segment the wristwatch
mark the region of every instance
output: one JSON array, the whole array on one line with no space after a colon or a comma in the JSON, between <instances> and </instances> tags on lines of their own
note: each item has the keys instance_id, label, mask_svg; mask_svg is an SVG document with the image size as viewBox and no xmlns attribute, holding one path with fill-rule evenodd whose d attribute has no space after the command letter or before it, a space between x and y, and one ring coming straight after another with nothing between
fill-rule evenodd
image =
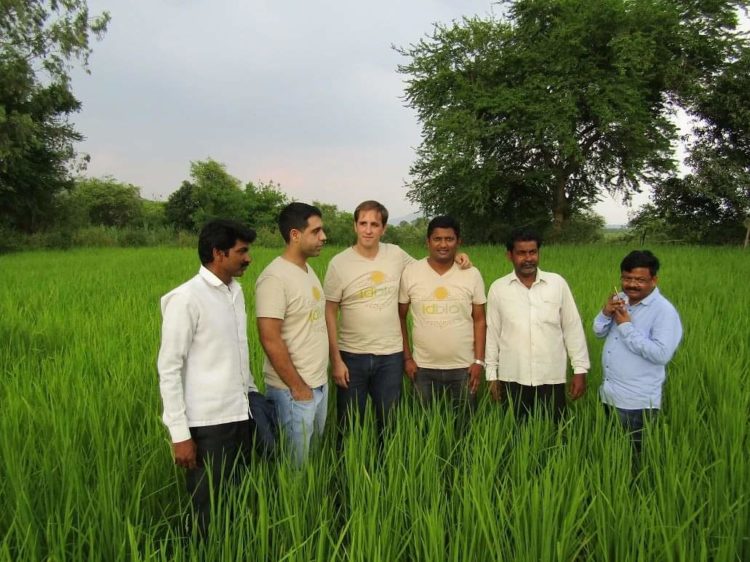
<instances>
[{"instance_id":1,"label":"wristwatch","mask_svg":"<svg viewBox=\"0 0 750 562\"><path fill-rule=\"evenodd\" d=\"M480 365L482 368L486 367L486 362L483 360L479 359L475 359L474 362L474 364Z\"/></svg>"}]
</instances>

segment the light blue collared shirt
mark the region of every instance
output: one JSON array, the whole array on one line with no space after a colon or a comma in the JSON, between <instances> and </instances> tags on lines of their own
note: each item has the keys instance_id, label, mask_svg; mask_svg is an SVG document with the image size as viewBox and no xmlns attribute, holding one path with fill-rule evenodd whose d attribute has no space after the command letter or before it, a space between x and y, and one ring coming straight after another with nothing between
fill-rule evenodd
<instances>
[{"instance_id":1,"label":"light blue collared shirt","mask_svg":"<svg viewBox=\"0 0 750 562\"><path fill-rule=\"evenodd\" d=\"M679 315L673 305L655 288L652 293L634 306L627 306L632 321L618 325L600 311L593 323L595 336L606 339L602 355L603 381L599 391L603 403L624 409L659 409L661 404L662 387L666 377L665 367L672 357L682 337L682 327ZM621 293L620 298L627 298Z\"/></svg>"}]
</instances>

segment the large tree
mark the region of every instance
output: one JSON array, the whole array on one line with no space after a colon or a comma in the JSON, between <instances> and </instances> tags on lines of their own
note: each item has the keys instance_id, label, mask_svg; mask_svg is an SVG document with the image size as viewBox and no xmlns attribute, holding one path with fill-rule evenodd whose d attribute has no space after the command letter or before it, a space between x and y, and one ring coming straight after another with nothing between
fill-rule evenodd
<instances>
[{"instance_id":1,"label":"large tree","mask_svg":"<svg viewBox=\"0 0 750 562\"><path fill-rule=\"evenodd\" d=\"M676 103L694 103L708 77L722 68L736 41L731 32L737 23L733 2L638 0L522 0L505 3L507 17L474 18L435 27L434 34L399 52L411 59L398 69L407 76L406 100L416 111L424 129L407 196L429 212L447 212L462 218L475 239L497 240L511 223L552 224L558 236L569 217L590 207L604 190L627 199L645 184L660 183L675 169L672 154L677 132L670 118Z\"/></svg>"},{"instance_id":2,"label":"large tree","mask_svg":"<svg viewBox=\"0 0 750 562\"><path fill-rule=\"evenodd\" d=\"M70 165L75 156L73 143L81 138L69 121L69 116L80 109L80 104L71 91L69 73L73 62L78 61L86 68L91 50L89 43L90 35L102 36L110 19L107 13L91 18L84 0L0 0L0 221L28 232L43 227L54 205L55 196L61 191L72 186Z\"/></svg>"},{"instance_id":3,"label":"large tree","mask_svg":"<svg viewBox=\"0 0 750 562\"><path fill-rule=\"evenodd\" d=\"M241 188L241 181L230 174L224 164L209 158L204 161L191 162L190 169L191 181L183 181L181 187L169 196L165 209L167 221L176 228L197 232L205 222L213 218L231 218L244 221L247 217L248 207L248 200Z\"/></svg>"}]
</instances>

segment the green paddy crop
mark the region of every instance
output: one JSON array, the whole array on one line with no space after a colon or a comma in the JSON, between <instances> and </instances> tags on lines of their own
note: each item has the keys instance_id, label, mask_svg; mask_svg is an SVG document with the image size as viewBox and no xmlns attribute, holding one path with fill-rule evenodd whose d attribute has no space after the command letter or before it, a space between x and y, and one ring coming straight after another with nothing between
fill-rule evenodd
<instances>
[{"instance_id":1,"label":"green paddy crop","mask_svg":"<svg viewBox=\"0 0 750 562\"><path fill-rule=\"evenodd\" d=\"M324 440L303 469L255 458L239 485L218 505L210 541L193 541L185 525L189 508L181 473L171 462L168 437L162 423L155 364L160 332L159 296L196 273L196 252L176 249L98 250L17 254L0 258L0 561L161 560L479 561L483 560L704 561L750 561L750 418L750 256L738 249L667 247L654 249L663 262L660 287L681 313L686 335L669 371L663 410L658 422L648 429L646 451L635 463L627 437L605 417L597 398L602 344L591 335L590 323L619 276L618 265L627 248L615 246L543 247L541 268L562 273L570 283L586 327L593 368L586 397L571 406L566 420L558 426L539 416L518 428L505 408L482 397L477 415L467 424L444 404L424 411L415 402L407 384L403 404L382 442L376 437L372 420L340 441L330 424ZM256 248L254 262L242 281L250 314L249 332L253 372L258 380L263 359L252 317L254 280L277 251ZM488 284L510 270L501 247L473 247L466 249ZM312 262L321 278L333 248Z\"/></svg>"}]
</instances>

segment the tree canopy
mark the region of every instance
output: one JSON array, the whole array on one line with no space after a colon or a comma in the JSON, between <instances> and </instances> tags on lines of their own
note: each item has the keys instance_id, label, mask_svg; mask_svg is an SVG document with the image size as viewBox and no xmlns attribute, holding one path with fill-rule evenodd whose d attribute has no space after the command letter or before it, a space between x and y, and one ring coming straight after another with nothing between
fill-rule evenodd
<instances>
[{"instance_id":1,"label":"tree canopy","mask_svg":"<svg viewBox=\"0 0 750 562\"><path fill-rule=\"evenodd\" d=\"M78 61L86 69L91 49L89 42L91 34L99 37L105 32L109 17L106 12L96 17L90 17L85 0L0 0L0 220L16 228L30 232L43 227L54 206L56 194L73 186L71 165L75 157L73 143L81 138L69 121L69 116L80 109L80 104L71 91L69 75L73 62Z\"/></svg>"},{"instance_id":2,"label":"tree canopy","mask_svg":"<svg viewBox=\"0 0 750 562\"><path fill-rule=\"evenodd\" d=\"M399 51L410 60L398 69L407 76L406 101L415 110L422 124L422 141L412 168L408 196L430 213L451 213L473 228L472 237L492 241L501 239L508 226L525 222L543 227L551 225L559 237L565 224L576 213L588 210L604 190L627 200L632 193L667 180L674 172L673 147L678 135L670 117L678 105L694 107L711 87L711 77L721 72L736 53L740 40L735 36L737 2L627 0L520 0L504 3L507 17L473 18L435 27L433 34Z\"/></svg>"}]
</instances>

